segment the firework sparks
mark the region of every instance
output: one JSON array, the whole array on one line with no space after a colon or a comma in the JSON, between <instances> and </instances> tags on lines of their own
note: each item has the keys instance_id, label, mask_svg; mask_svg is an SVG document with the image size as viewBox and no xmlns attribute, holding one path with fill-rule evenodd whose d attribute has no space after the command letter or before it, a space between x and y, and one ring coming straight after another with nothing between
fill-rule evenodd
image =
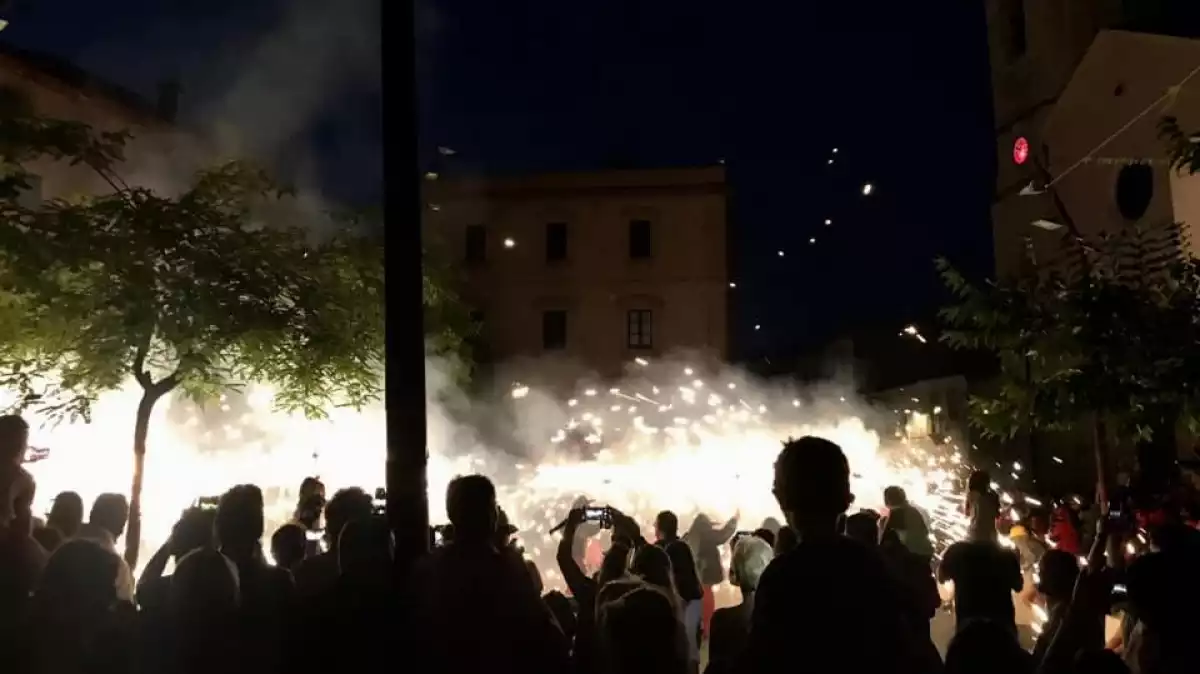
<instances>
[{"instance_id":1,"label":"firework sparks","mask_svg":"<svg viewBox=\"0 0 1200 674\"><path fill-rule=\"evenodd\" d=\"M556 543L544 535L563 515L568 500L580 495L615 506L648 527L658 510L673 509L685 522L700 511L718 520L740 513L747 528L753 528L768 517L783 519L771 491L774 461L785 438L816 434L841 444L853 469L852 486L857 508L883 509L882 494L885 487L899 484L928 516L938 550L966 535L967 523L962 513L963 497L959 487L964 466L961 453L902 440L885 446L859 417L829 414L789 397L774 401L748 391L737 381L708 381L697 378L695 368L683 367L673 373L652 365L648 380L655 384L644 389L584 389L581 396L568 401L569 419L546 440L558 448L557 453L522 475L517 489L505 490L506 508L527 518L518 521L527 552L541 563L551 583L559 580L551 557Z\"/></svg>"},{"instance_id":2,"label":"firework sparks","mask_svg":"<svg viewBox=\"0 0 1200 674\"><path fill-rule=\"evenodd\" d=\"M433 522L445 522L442 494L453 476L477 472L494 478L502 505L520 530L521 543L545 574L548 587L563 585L554 557L557 540L548 533L579 494L619 508L646 525L659 509L673 509L686 521L699 511L721 520L739 512L749 528L769 517L782 519L771 492L774 462L783 439L811 434L825 437L843 446L852 467L856 507L881 508L882 490L899 484L928 516L939 549L966 534L959 483L964 464L960 453L903 438L883 444L842 398L828 406L764 394L742 379L705 380L694 367L668 367L641 359L636 362L639 385L583 387L559 407L565 421L528 452L528 460L484 448L461 447L461 431L432 399L430 403L430 512ZM270 411L274 393L269 387L254 387L205 410L176 400L159 406L154 413L145 477L143 561L166 539L179 513L198 497L218 494L237 482L262 486L268 505L269 530L289 518L301 479L319 474L331 490L356 485L371 490L383 483L385 428L383 407L356 412L335 407L327 420L316 421ZM93 423L34 429L34 443L50 451L29 468L39 482L37 512L46 512L55 493L73 489L89 502L102 492L127 493L130 479L129 431L140 393L136 384L101 398L94 408ZM509 400L518 412L551 397L514 382Z\"/></svg>"}]
</instances>

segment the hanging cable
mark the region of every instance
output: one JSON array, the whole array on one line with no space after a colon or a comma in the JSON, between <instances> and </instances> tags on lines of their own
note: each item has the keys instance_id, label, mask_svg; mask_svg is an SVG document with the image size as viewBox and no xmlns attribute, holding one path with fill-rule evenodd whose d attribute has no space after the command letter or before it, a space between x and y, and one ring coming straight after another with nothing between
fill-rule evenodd
<instances>
[{"instance_id":1,"label":"hanging cable","mask_svg":"<svg viewBox=\"0 0 1200 674\"><path fill-rule=\"evenodd\" d=\"M1197 66L1175 85L1167 88L1163 94L1144 109L1073 164L1040 188L1032 189L1028 188L1022 189L1022 194L1043 192L1056 184L1080 166L1094 158L1096 154L1140 120L1161 104L1174 98L1187 83L1200 72L1200 66Z\"/></svg>"}]
</instances>

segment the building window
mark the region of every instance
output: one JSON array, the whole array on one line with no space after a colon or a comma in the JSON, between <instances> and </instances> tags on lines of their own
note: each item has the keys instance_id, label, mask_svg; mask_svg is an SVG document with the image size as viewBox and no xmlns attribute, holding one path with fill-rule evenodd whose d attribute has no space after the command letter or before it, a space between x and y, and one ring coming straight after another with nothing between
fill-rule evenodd
<instances>
[{"instance_id":1,"label":"building window","mask_svg":"<svg viewBox=\"0 0 1200 674\"><path fill-rule=\"evenodd\" d=\"M546 248L545 250L546 260L548 263L559 262L566 260L568 253L568 238L567 223L563 222L552 222L546 224L545 239Z\"/></svg>"},{"instance_id":2,"label":"building window","mask_svg":"<svg viewBox=\"0 0 1200 674\"><path fill-rule=\"evenodd\" d=\"M632 220L629 224L629 255L631 259L648 259L652 257L652 223L648 220Z\"/></svg>"},{"instance_id":3,"label":"building window","mask_svg":"<svg viewBox=\"0 0 1200 674\"><path fill-rule=\"evenodd\" d=\"M1025 0L1009 0L1006 8L1008 21L1009 53L1010 58L1014 60L1024 55L1027 49L1027 30L1025 4Z\"/></svg>"},{"instance_id":4,"label":"building window","mask_svg":"<svg viewBox=\"0 0 1200 674\"><path fill-rule=\"evenodd\" d=\"M487 251L487 231L485 225L470 225L466 229L464 258L466 263L473 264L481 264L486 261Z\"/></svg>"},{"instance_id":5,"label":"building window","mask_svg":"<svg viewBox=\"0 0 1200 674\"><path fill-rule=\"evenodd\" d=\"M1130 221L1137 221L1143 217L1149 208L1154 193L1154 174L1149 165L1140 163L1124 165L1118 173L1115 188L1115 199L1118 210L1124 219Z\"/></svg>"},{"instance_id":6,"label":"building window","mask_svg":"<svg viewBox=\"0 0 1200 674\"><path fill-rule=\"evenodd\" d=\"M542 312L542 335L543 349L548 351L565 349L567 341L567 312L563 310L550 310Z\"/></svg>"},{"instance_id":7,"label":"building window","mask_svg":"<svg viewBox=\"0 0 1200 674\"><path fill-rule=\"evenodd\" d=\"M651 310L643 309L628 310L627 317L627 347L631 349L649 349L653 347L653 326Z\"/></svg>"}]
</instances>

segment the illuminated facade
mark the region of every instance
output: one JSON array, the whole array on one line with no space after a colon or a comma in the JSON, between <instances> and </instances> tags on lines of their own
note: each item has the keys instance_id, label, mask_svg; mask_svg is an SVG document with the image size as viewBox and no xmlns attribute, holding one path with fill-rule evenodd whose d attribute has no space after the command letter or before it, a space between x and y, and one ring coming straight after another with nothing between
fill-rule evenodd
<instances>
[{"instance_id":1,"label":"illuminated facade","mask_svg":"<svg viewBox=\"0 0 1200 674\"><path fill-rule=\"evenodd\" d=\"M1198 129L1197 107L1200 95L1164 96L1200 63L1200 43L1188 36L1200 31L1198 4L1168 0L1129 3L1091 0L989 0L987 14L993 90L997 167L992 217L997 274L1006 276L1020 271L1027 240L1040 257L1052 256L1060 244L1066 214L1085 237L1137 224L1148 226L1173 220L1190 222L1200 215L1200 193L1166 167L1166 148L1158 136L1158 123L1165 114L1176 115L1186 129ZM1053 194L1021 195L1023 187L1053 179ZM1200 90L1200 78L1191 78L1182 91Z\"/></svg>"},{"instance_id":2,"label":"illuminated facade","mask_svg":"<svg viewBox=\"0 0 1200 674\"><path fill-rule=\"evenodd\" d=\"M483 328L481 349L484 360L516 366L534 357L544 372L548 362L562 363L564 377L585 372L616 376L629 361L686 350L724 359L727 352L726 184L723 166L706 168L572 173L477 181L432 181L427 183L426 240L462 270L466 300L478 310Z\"/></svg>"}]
</instances>

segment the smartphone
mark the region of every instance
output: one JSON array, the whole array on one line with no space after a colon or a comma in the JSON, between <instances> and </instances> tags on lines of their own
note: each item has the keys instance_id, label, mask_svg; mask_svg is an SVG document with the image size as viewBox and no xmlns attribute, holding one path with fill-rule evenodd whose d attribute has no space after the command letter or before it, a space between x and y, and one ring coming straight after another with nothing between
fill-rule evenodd
<instances>
[{"instance_id":1,"label":"smartphone","mask_svg":"<svg viewBox=\"0 0 1200 674\"><path fill-rule=\"evenodd\" d=\"M306 539L309 541L315 541L320 542L323 538L324 532L321 530L316 530L310 529L306 531Z\"/></svg>"},{"instance_id":2,"label":"smartphone","mask_svg":"<svg viewBox=\"0 0 1200 674\"><path fill-rule=\"evenodd\" d=\"M584 521L600 523L603 527L607 527L611 525L611 513L607 507L588 507L584 509Z\"/></svg>"}]
</instances>

